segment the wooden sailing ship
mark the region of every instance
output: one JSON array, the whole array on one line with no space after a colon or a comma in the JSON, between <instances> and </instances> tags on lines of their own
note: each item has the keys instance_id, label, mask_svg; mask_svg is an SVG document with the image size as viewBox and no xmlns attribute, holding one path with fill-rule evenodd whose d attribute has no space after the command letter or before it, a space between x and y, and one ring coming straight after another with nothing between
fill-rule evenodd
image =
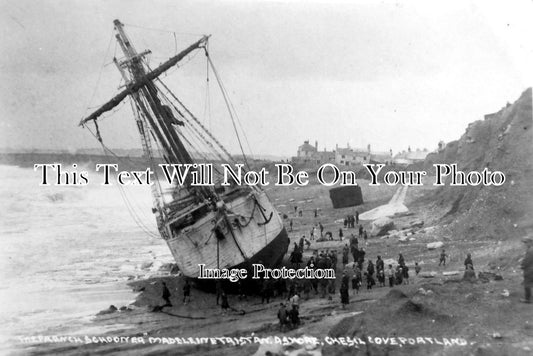
<instances>
[{"instance_id":1,"label":"wooden sailing ship","mask_svg":"<svg viewBox=\"0 0 533 356\"><path fill-rule=\"evenodd\" d=\"M164 191L159 181L152 185L153 209L160 235L166 242L181 272L188 277L198 277L200 264L204 264L206 268L250 268L252 263L261 263L268 267L278 266L287 250L289 241L281 218L264 191L257 187L233 185L222 187L219 172L215 167L215 181L213 186L196 186L187 181L183 185L171 187L171 195ZM122 59L113 59L125 82L125 88L90 115L80 121L80 126L86 126L93 122L96 128L95 135L101 142L97 119L126 99L130 99L144 154L154 172L157 168L155 153L161 152L163 160L169 164L191 164L210 161L235 163L233 157L180 100L168 88L159 77L175 66L193 51L204 50L208 63L212 64L207 48L208 36L203 37L153 70L149 67L144 57L151 51L137 52L124 30L124 25L118 20L114 20L116 39L124 55Z\"/></svg>"}]
</instances>

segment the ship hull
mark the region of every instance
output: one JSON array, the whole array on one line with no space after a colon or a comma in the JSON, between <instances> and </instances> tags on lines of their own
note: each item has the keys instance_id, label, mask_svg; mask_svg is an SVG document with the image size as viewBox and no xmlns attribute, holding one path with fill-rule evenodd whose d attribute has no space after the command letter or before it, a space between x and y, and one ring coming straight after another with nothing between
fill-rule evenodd
<instances>
[{"instance_id":1,"label":"ship hull","mask_svg":"<svg viewBox=\"0 0 533 356\"><path fill-rule=\"evenodd\" d=\"M250 268L253 263L262 263L267 268L279 265L288 249L289 240L281 218L264 192L254 192L250 194L239 196L225 203L224 212L218 211L210 211L195 220L193 224L184 228L177 229L168 224L167 229L168 235L167 244L181 272L188 277L195 278L199 276L200 264L210 269Z\"/></svg>"}]
</instances>

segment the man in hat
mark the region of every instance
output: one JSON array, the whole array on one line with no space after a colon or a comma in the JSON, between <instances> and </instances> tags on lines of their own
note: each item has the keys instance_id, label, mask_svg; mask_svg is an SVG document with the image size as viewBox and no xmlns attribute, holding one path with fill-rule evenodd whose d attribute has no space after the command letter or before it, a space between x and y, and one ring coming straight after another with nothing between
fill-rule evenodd
<instances>
[{"instance_id":1,"label":"man in hat","mask_svg":"<svg viewBox=\"0 0 533 356\"><path fill-rule=\"evenodd\" d=\"M531 289L533 286L533 237L527 235L523 240L527 247L527 251L525 256L522 262L521 268L523 269L524 273L524 280L525 298L520 300L525 303L532 303L531 293Z\"/></svg>"}]
</instances>

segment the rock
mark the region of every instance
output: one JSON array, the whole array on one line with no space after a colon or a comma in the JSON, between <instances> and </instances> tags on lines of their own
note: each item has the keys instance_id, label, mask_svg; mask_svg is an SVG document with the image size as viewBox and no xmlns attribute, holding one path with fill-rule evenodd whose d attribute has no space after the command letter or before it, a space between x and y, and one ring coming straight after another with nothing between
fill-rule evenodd
<instances>
[{"instance_id":1,"label":"rock","mask_svg":"<svg viewBox=\"0 0 533 356\"><path fill-rule=\"evenodd\" d=\"M413 237L412 237L408 239L410 240L408 241L414 241L417 239Z\"/></svg>"},{"instance_id":2,"label":"rock","mask_svg":"<svg viewBox=\"0 0 533 356\"><path fill-rule=\"evenodd\" d=\"M415 220L410 222L411 229L412 228L420 228L424 225L424 221L419 219L420 220Z\"/></svg>"},{"instance_id":3,"label":"rock","mask_svg":"<svg viewBox=\"0 0 533 356\"><path fill-rule=\"evenodd\" d=\"M399 239L400 242L406 242L408 241L408 237L406 236L401 236Z\"/></svg>"},{"instance_id":4,"label":"rock","mask_svg":"<svg viewBox=\"0 0 533 356\"><path fill-rule=\"evenodd\" d=\"M510 292L506 289L505 288L501 294L503 297L508 297L510 296Z\"/></svg>"},{"instance_id":5,"label":"rock","mask_svg":"<svg viewBox=\"0 0 533 356\"><path fill-rule=\"evenodd\" d=\"M392 229L394 230L390 230L388 233L388 236L391 237L396 237L396 236L399 232L398 230Z\"/></svg>"},{"instance_id":6,"label":"rock","mask_svg":"<svg viewBox=\"0 0 533 356\"><path fill-rule=\"evenodd\" d=\"M443 276L450 276L457 275L461 272L457 271L445 271L447 272L443 272Z\"/></svg>"},{"instance_id":7,"label":"rock","mask_svg":"<svg viewBox=\"0 0 533 356\"><path fill-rule=\"evenodd\" d=\"M438 249L444 246L444 243L440 241L436 242L428 243L427 245L427 249L430 250Z\"/></svg>"},{"instance_id":8,"label":"rock","mask_svg":"<svg viewBox=\"0 0 533 356\"><path fill-rule=\"evenodd\" d=\"M502 335L498 332L494 332L496 333L493 333L492 337L495 339L501 339L502 337Z\"/></svg>"},{"instance_id":9,"label":"rock","mask_svg":"<svg viewBox=\"0 0 533 356\"><path fill-rule=\"evenodd\" d=\"M431 271L421 271L418 276L424 278L434 278L437 274L437 272Z\"/></svg>"},{"instance_id":10,"label":"rock","mask_svg":"<svg viewBox=\"0 0 533 356\"><path fill-rule=\"evenodd\" d=\"M492 272L479 272L478 277L482 282L488 282L491 280L498 281L503 280L503 277L502 276Z\"/></svg>"},{"instance_id":11,"label":"rock","mask_svg":"<svg viewBox=\"0 0 533 356\"><path fill-rule=\"evenodd\" d=\"M153 262L154 261L149 261L151 262L144 262L141 264L140 269L141 269L145 270L150 268L151 266L152 268Z\"/></svg>"},{"instance_id":12,"label":"rock","mask_svg":"<svg viewBox=\"0 0 533 356\"><path fill-rule=\"evenodd\" d=\"M113 313L117 311L117 309L114 305L110 305L108 308L97 313L97 315L104 315Z\"/></svg>"},{"instance_id":13,"label":"rock","mask_svg":"<svg viewBox=\"0 0 533 356\"><path fill-rule=\"evenodd\" d=\"M392 219L385 217L384 217L376 219L372 224L371 233L372 236L381 236L385 235L388 231L392 230L394 226L394 221L393 223Z\"/></svg>"}]
</instances>

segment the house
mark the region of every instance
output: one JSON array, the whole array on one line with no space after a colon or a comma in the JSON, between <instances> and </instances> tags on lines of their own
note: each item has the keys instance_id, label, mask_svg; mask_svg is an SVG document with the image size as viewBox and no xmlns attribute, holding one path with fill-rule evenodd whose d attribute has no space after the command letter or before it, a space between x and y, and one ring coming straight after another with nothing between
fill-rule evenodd
<instances>
[{"instance_id":1,"label":"house","mask_svg":"<svg viewBox=\"0 0 533 356\"><path fill-rule=\"evenodd\" d=\"M326 163L333 163L335 160L335 151L327 151L324 147L324 151L318 151L318 143L316 140L314 146L311 145L307 139L303 144L299 146L297 152L297 156L291 158L293 164L303 164L309 166L317 166Z\"/></svg>"},{"instance_id":2,"label":"house","mask_svg":"<svg viewBox=\"0 0 533 356\"><path fill-rule=\"evenodd\" d=\"M424 150L417 149L413 152L409 146L407 151L403 151L399 153L394 156L393 163L399 165L407 165L412 164L418 162L424 161L429 152L427 149L422 149Z\"/></svg>"},{"instance_id":3,"label":"house","mask_svg":"<svg viewBox=\"0 0 533 356\"><path fill-rule=\"evenodd\" d=\"M369 162L370 152L370 145L367 150L363 149L351 148L347 144L348 148L339 148L337 144L335 152L335 163L340 166L356 166L364 164Z\"/></svg>"}]
</instances>

